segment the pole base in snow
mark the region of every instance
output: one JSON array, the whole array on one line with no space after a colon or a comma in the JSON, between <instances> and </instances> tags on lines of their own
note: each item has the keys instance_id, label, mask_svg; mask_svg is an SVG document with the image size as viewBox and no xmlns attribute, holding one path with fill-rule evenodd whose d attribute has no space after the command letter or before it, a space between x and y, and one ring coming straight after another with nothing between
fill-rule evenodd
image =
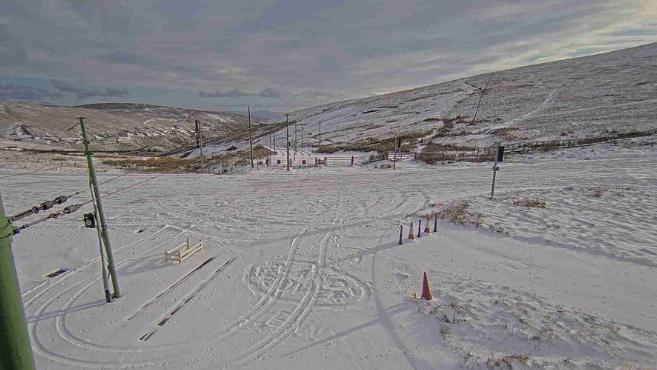
<instances>
[{"instance_id":1,"label":"pole base in snow","mask_svg":"<svg viewBox=\"0 0 657 370\"><path fill-rule=\"evenodd\" d=\"M105 298L107 303L111 303L112 301L112 296L109 290L105 290Z\"/></svg>"}]
</instances>

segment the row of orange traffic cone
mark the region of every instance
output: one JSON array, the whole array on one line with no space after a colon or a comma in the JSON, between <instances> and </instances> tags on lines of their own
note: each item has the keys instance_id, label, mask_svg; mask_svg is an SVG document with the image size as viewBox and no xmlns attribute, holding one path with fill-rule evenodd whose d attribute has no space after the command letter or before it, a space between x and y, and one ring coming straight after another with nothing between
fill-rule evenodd
<instances>
[{"instance_id":1,"label":"row of orange traffic cone","mask_svg":"<svg viewBox=\"0 0 657 370\"><path fill-rule=\"evenodd\" d=\"M414 232L414 226L413 222L411 222L408 235L408 240L415 240L416 236ZM427 217L424 230L424 234L430 234L432 233L431 229L429 225L430 218ZM421 230L422 222L421 218L418 222L417 238L421 237L422 233ZM403 237L402 239L403 231L403 226L400 226L399 245L403 245ZM437 232L437 217L438 216L434 215L434 223L433 232Z\"/></svg>"}]
</instances>

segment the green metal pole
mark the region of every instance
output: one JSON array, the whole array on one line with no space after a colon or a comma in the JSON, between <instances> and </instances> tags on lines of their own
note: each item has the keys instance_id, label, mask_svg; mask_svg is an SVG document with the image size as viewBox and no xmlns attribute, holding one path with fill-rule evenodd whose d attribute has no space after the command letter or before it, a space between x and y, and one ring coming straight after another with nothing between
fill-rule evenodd
<instances>
[{"instance_id":1,"label":"green metal pole","mask_svg":"<svg viewBox=\"0 0 657 370\"><path fill-rule=\"evenodd\" d=\"M96 209L101 229L101 233L108 263L108 268L114 292L113 297L118 298L120 297L120 293L111 246L106 223L102 206L101 198L97 183L90 151L88 147L89 142L87 138L84 122L85 117L79 117L81 132L85 155L89 171L89 178L91 185L94 199L95 197Z\"/></svg>"},{"instance_id":2,"label":"green metal pole","mask_svg":"<svg viewBox=\"0 0 657 370\"><path fill-rule=\"evenodd\" d=\"M23 305L11 245L13 230L5 214L0 195L0 354L0 370L29 370L36 369L24 314Z\"/></svg>"},{"instance_id":3,"label":"green metal pole","mask_svg":"<svg viewBox=\"0 0 657 370\"><path fill-rule=\"evenodd\" d=\"M96 226L100 255L101 274L102 280L106 301L107 303L111 303L112 297L110 292L108 279L108 275L106 267L106 262L104 254L102 236L102 231L98 222L97 221ZM94 198L94 211L95 219L98 220L98 213L97 209L95 205L95 196ZM89 183L91 192L93 197L93 190L91 190L91 184Z\"/></svg>"}]
</instances>

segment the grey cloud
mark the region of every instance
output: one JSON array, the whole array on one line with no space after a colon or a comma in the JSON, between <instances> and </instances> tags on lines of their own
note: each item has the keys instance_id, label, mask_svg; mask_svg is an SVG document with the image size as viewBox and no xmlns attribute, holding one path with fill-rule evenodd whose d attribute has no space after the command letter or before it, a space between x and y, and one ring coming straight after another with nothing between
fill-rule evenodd
<instances>
[{"instance_id":1,"label":"grey cloud","mask_svg":"<svg viewBox=\"0 0 657 370\"><path fill-rule=\"evenodd\" d=\"M199 91L199 96L203 98L221 98L228 97L232 98L249 97L277 98L288 94L284 91L279 89L271 88L266 88L261 91L256 93L243 91L237 89L225 90L218 90L210 92Z\"/></svg>"},{"instance_id":2,"label":"grey cloud","mask_svg":"<svg viewBox=\"0 0 657 370\"><path fill-rule=\"evenodd\" d=\"M116 98L121 98L130 95L130 93L127 89L111 88L94 88L94 89L77 86L64 81L56 80L51 80L51 83L56 90L62 93L75 95L80 100L97 97Z\"/></svg>"},{"instance_id":3,"label":"grey cloud","mask_svg":"<svg viewBox=\"0 0 657 370\"><path fill-rule=\"evenodd\" d=\"M112 52L99 55L98 58L101 61L114 64L141 65L155 66L161 64L157 60L151 57L132 53L124 52Z\"/></svg>"},{"instance_id":4,"label":"grey cloud","mask_svg":"<svg viewBox=\"0 0 657 370\"><path fill-rule=\"evenodd\" d=\"M59 98L61 96L59 93L40 88L10 83L4 84L0 83L0 101L4 100L9 101L41 101Z\"/></svg>"},{"instance_id":5,"label":"grey cloud","mask_svg":"<svg viewBox=\"0 0 657 370\"><path fill-rule=\"evenodd\" d=\"M319 1L293 0L239 1L143 1L22 0L0 2L0 61L4 75L16 77L39 77L62 81L79 80L86 86L103 85L109 81L118 86L133 86L179 92L167 95L172 99L185 93L209 106L217 102L205 98L223 98L229 103L260 101L290 108L424 85L494 69L505 68L582 53L605 51L654 41L657 31L654 25L657 7L644 0L525 0L471 0L462 2L443 0ZM109 97L141 99L124 89L63 86L58 91L70 98Z\"/></svg>"},{"instance_id":6,"label":"grey cloud","mask_svg":"<svg viewBox=\"0 0 657 370\"><path fill-rule=\"evenodd\" d=\"M0 65L6 66L26 63L28 59L26 50L20 42L16 38L7 25L0 24Z\"/></svg>"},{"instance_id":7,"label":"grey cloud","mask_svg":"<svg viewBox=\"0 0 657 370\"><path fill-rule=\"evenodd\" d=\"M266 88L256 93L243 91L235 89L229 90L220 90L209 92L200 91L198 96L205 98L236 98L249 97L272 98L278 98L291 97L300 98L306 100L314 100L324 98L337 98L341 95L330 92L315 90L307 90L296 92L292 92L276 88Z\"/></svg>"}]
</instances>

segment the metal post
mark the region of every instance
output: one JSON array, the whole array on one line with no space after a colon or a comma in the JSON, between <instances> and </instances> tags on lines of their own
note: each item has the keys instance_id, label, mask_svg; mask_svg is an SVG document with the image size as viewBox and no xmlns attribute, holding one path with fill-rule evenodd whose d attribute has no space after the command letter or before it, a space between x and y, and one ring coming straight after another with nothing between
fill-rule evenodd
<instances>
[{"instance_id":1,"label":"metal post","mask_svg":"<svg viewBox=\"0 0 657 370\"><path fill-rule=\"evenodd\" d=\"M0 349L2 349L2 356L0 356L0 369L6 369L31 370L35 368L32 350L24 313L22 299L11 246L11 240L13 232L12 227L4 213L1 196L0 197L0 334Z\"/></svg>"},{"instance_id":2,"label":"metal post","mask_svg":"<svg viewBox=\"0 0 657 370\"><path fill-rule=\"evenodd\" d=\"M86 158L89 172L89 180L91 184L93 196L95 199L95 204L98 215L98 222L100 223L102 240L104 245L108 263L108 268L111 279L114 292L113 297L118 299L120 296L120 292L110 242L109 236L102 206L100 194L97 183L90 151L88 147L89 141L88 142L84 122L84 117L79 117L81 133Z\"/></svg>"},{"instance_id":3,"label":"metal post","mask_svg":"<svg viewBox=\"0 0 657 370\"><path fill-rule=\"evenodd\" d=\"M289 116L290 115L286 114L286 141L287 161L287 171L291 170L290 169L290 160L289 162L290 156L290 150L289 145L290 147L289 134Z\"/></svg>"},{"instance_id":4,"label":"metal post","mask_svg":"<svg viewBox=\"0 0 657 370\"><path fill-rule=\"evenodd\" d=\"M107 303L110 303L112 300L111 294L109 288L108 276L106 267L105 263L106 263L103 247L102 240L102 233L100 228L100 224L96 221L96 228L98 237L98 241L100 253L100 261L102 281L104 289L105 297ZM98 218L98 213L95 204L95 198L93 198L93 191L90 183L90 188L93 200L94 200L94 214L97 221Z\"/></svg>"},{"instance_id":5,"label":"metal post","mask_svg":"<svg viewBox=\"0 0 657 370\"><path fill-rule=\"evenodd\" d=\"M397 152L397 137L395 137L394 149L393 160L393 170L397 169L396 168ZM388 160L387 157L386 160Z\"/></svg>"},{"instance_id":6,"label":"metal post","mask_svg":"<svg viewBox=\"0 0 657 370\"><path fill-rule=\"evenodd\" d=\"M205 168L204 166L203 151L202 146L203 148L202 140L202 136L200 122L197 120L195 120L195 124L197 136L197 145L199 149L199 153L201 165L201 171L203 174Z\"/></svg>"},{"instance_id":7,"label":"metal post","mask_svg":"<svg viewBox=\"0 0 657 370\"><path fill-rule=\"evenodd\" d=\"M254 167L253 144L252 136L251 121L250 110L250 106L247 106L248 112L248 122L249 134L250 154L251 167L253 168Z\"/></svg>"},{"instance_id":8,"label":"metal post","mask_svg":"<svg viewBox=\"0 0 657 370\"><path fill-rule=\"evenodd\" d=\"M294 125L294 160L296 160L296 154L298 150L297 143L297 122L295 122Z\"/></svg>"},{"instance_id":9,"label":"metal post","mask_svg":"<svg viewBox=\"0 0 657 370\"><path fill-rule=\"evenodd\" d=\"M497 157L498 150L496 150L494 166L493 167L493 175L492 182L491 193L490 198L493 199L494 195L495 185L496 177L496 173L499 169L498 165L498 155ZM497 146L499 149L499 144Z\"/></svg>"}]
</instances>

